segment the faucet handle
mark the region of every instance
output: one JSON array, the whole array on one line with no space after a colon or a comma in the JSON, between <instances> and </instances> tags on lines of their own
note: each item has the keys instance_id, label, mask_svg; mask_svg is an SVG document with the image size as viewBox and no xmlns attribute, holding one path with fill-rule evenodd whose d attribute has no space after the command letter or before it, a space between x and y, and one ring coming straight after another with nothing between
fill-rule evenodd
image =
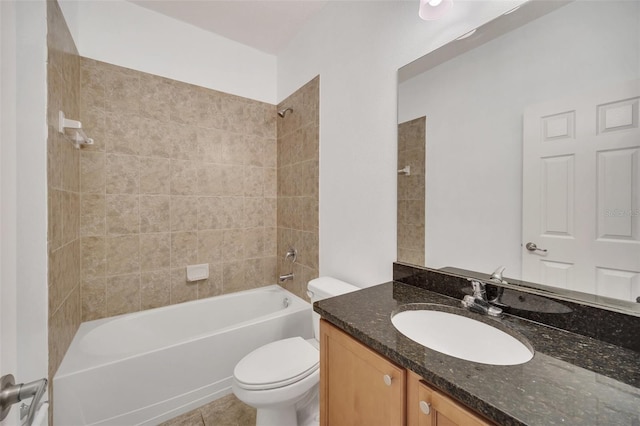
<instances>
[{"instance_id":1,"label":"faucet handle","mask_svg":"<svg viewBox=\"0 0 640 426\"><path fill-rule=\"evenodd\" d=\"M505 284L507 284L503 277L503 273L506 268L505 266L500 266L491 274L489 279L493 281Z\"/></svg>"},{"instance_id":2,"label":"faucet handle","mask_svg":"<svg viewBox=\"0 0 640 426\"><path fill-rule=\"evenodd\" d=\"M473 296L474 298L485 299L486 297L486 292L485 285L483 282L472 279L468 279L471 283L473 290Z\"/></svg>"}]
</instances>

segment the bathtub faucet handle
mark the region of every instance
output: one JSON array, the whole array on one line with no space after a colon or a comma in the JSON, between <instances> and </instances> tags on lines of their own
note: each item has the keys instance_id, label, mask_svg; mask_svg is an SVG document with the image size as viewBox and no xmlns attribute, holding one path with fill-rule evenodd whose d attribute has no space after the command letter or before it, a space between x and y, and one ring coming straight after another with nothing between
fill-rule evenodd
<instances>
[{"instance_id":1,"label":"bathtub faucet handle","mask_svg":"<svg viewBox=\"0 0 640 426\"><path fill-rule=\"evenodd\" d=\"M295 263L297 258L297 251L294 247L290 247L286 253L285 256L285 261L291 259L291 263Z\"/></svg>"}]
</instances>

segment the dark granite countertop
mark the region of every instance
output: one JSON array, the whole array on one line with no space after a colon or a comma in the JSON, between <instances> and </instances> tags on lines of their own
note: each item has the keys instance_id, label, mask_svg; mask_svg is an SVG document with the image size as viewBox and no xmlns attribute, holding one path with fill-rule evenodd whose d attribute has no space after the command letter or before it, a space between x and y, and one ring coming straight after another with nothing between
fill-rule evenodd
<instances>
[{"instance_id":1,"label":"dark granite countertop","mask_svg":"<svg viewBox=\"0 0 640 426\"><path fill-rule=\"evenodd\" d=\"M534 348L535 353L532 360L524 364L512 366L496 366L470 362L439 353L414 342L397 331L391 323L391 313L403 305L410 303L432 303L460 308L460 300L398 282L391 282L317 302L313 309L327 320L360 341L398 364L419 374L428 383L499 425L617 425L640 426L640 354L632 350L509 315L496 319L470 313L475 319L490 323L497 321L524 336Z\"/></svg>"}]
</instances>

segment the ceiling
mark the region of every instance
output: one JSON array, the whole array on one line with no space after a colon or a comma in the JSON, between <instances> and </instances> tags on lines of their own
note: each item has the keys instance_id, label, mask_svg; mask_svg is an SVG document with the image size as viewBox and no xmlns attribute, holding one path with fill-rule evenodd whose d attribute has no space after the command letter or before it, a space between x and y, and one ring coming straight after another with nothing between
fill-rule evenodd
<instances>
[{"instance_id":1,"label":"ceiling","mask_svg":"<svg viewBox=\"0 0 640 426\"><path fill-rule=\"evenodd\" d=\"M277 54L294 37L307 21L325 5L328 1L306 0L287 0L281 1L259 0L128 0L137 5L187 23L270 54Z\"/></svg>"}]
</instances>

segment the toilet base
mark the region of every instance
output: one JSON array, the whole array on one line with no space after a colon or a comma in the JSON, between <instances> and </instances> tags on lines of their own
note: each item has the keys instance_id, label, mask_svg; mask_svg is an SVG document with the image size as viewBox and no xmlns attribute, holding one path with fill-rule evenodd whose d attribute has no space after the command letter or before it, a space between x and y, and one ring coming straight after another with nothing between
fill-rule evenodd
<instances>
[{"instance_id":1,"label":"toilet base","mask_svg":"<svg viewBox=\"0 0 640 426\"><path fill-rule=\"evenodd\" d=\"M257 408L256 426L298 426L297 416L294 406L286 408L280 407L272 409L270 408Z\"/></svg>"}]
</instances>

